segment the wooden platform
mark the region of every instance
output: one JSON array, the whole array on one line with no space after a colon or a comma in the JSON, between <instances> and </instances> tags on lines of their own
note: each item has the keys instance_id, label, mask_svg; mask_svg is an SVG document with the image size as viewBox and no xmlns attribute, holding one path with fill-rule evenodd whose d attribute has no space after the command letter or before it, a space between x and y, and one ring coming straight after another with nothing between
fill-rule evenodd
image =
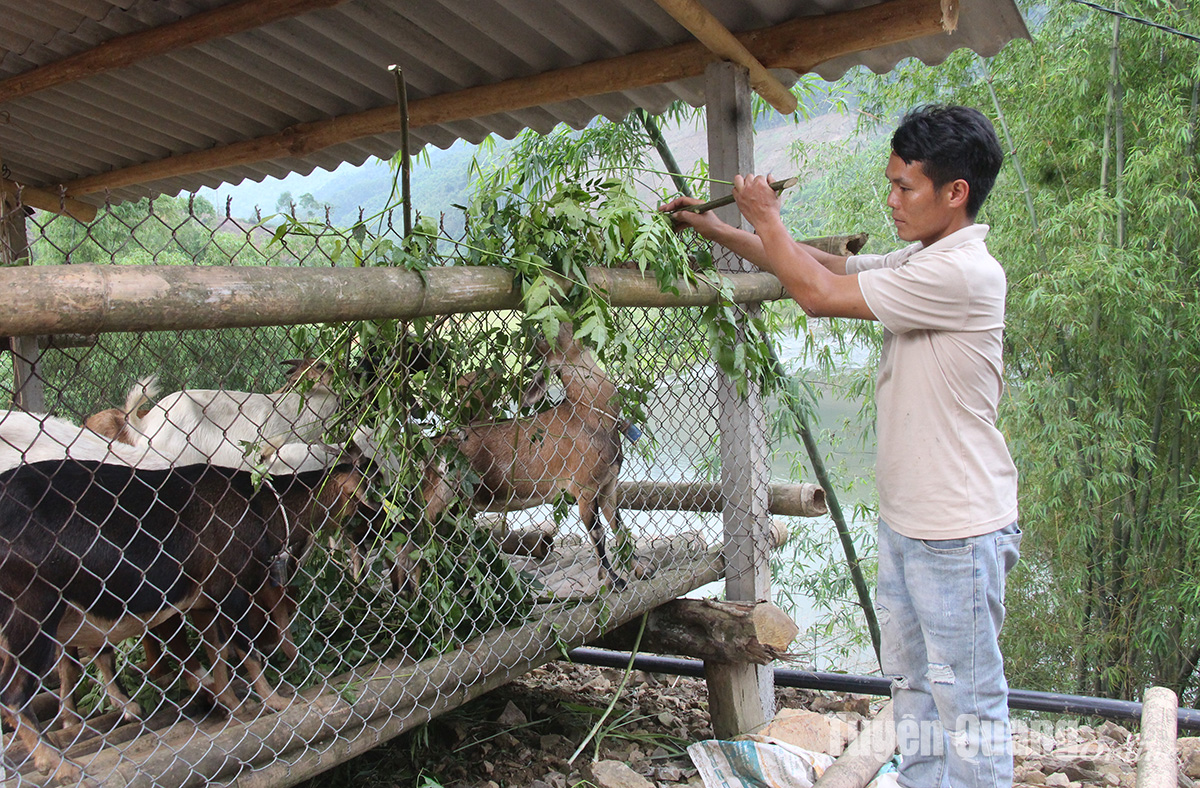
<instances>
[{"instance_id":1,"label":"wooden platform","mask_svg":"<svg viewBox=\"0 0 1200 788\"><path fill-rule=\"evenodd\" d=\"M155 715L141 723L121 723L114 713L90 721L87 728L52 733L57 742L72 742L65 752L97 785L108 788L205 785L286 786L300 782L485 693L651 609L720 578L720 553L693 533L641 544L638 555L655 570L652 576L633 580L619 593L604 590L590 543L566 541L544 559L511 557L514 567L535 577L541 585L541 601L522 626L494 630L454 651L418 662L387 660L336 676L298 692L292 705L281 712L266 712L256 703L231 719L215 714L188 718L174 711ZM14 777L10 768L2 786L53 784L29 765ZM23 754L13 749L9 762L23 760Z\"/></svg>"}]
</instances>

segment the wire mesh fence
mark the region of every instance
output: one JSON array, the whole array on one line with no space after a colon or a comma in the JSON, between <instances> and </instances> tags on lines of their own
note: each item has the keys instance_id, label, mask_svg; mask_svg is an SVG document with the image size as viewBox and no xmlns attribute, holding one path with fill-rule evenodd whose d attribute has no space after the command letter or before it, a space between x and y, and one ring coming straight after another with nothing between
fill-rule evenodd
<instances>
[{"instance_id":1,"label":"wire mesh fence","mask_svg":"<svg viewBox=\"0 0 1200 788\"><path fill-rule=\"evenodd\" d=\"M766 483L766 475L741 478L723 472L719 416L730 407L729 390L707 359L707 343L696 309L625 308L616 313L622 336L637 352L619 355L523 322L520 313L490 311L420 319L27 338L0 372L0 397L15 404L0 414L0 687L5 719L4 774L16 785L89 778L106 785L194 785L252 779L267 785L293 784L463 702L659 604L717 580L729 560L727 492ZM343 244L285 237L176 201L161 209L108 208L91 226L39 214L28 221L26 261L36 265L99 263L318 266L345 265ZM28 414L16 407L35 388L44 413ZM764 431L734 434L766 456ZM741 548L765 553L766 527Z\"/></svg>"}]
</instances>

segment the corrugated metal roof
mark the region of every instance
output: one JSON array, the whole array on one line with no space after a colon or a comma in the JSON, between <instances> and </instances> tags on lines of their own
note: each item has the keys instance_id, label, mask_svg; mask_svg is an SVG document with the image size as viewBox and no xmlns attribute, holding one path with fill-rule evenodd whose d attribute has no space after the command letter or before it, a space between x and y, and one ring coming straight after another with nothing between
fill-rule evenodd
<instances>
[{"instance_id":1,"label":"corrugated metal roof","mask_svg":"<svg viewBox=\"0 0 1200 788\"><path fill-rule=\"evenodd\" d=\"M651 0L348 0L343 3L210 40L0 103L0 155L7 179L45 187L161 159L273 135L295 126L395 105L395 84L386 67L401 65L410 101L693 41L691 35ZM0 81L92 49L117 37L168 24L226 4L217 0L0 0ZM491 132L509 138L526 127L544 132L563 122L579 128L598 116L621 118L638 106L657 113L679 98L694 105L703 104L703 77L412 128L412 144L446 147L459 138L476 143ZM962 46L989 57L1012 38L1028 35L1012 0L967 0L956 31L839 57L814 69L831 81L858 64L882 73L910 55L934 65ZM110 199L122 200L300 172L391 156L400 146L400 134L391 132L340 142L312 153L222 167L115 189ZM708 9L736 34L796 19L874 5L855 0L705 0ZM788 85L796 78L793 72L776 72ZM103 193L83 198L100 203Z\"/></svg>"}]
</instances>

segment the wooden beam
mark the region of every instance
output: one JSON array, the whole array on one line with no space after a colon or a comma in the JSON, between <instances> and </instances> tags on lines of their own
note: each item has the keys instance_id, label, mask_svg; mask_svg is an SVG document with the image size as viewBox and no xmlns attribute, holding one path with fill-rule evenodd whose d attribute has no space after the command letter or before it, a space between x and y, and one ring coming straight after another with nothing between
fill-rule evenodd
<instances>
[{"instance_id":1,"label":"wooden beam","mask_svg":"<svg viewBox=\"0 0 1200 788\"><path fill-rule=\"evenodd\" d=\"M83 223L90 223L97 215L97 207L51 190L28 186L5 179L0 179L0 196L7 196L26 206L71 217Z\"/></svg>"},{"instance_id":2,"label":"wooden beam","mask_svg":"<svg viewBox=\"0 0 1200 788\"><path fill-rule=\"evenodd\" d=\"M710 12L697 0L655 0L659 5L698 40L720 57L742 66L748 69L751 87L776 110L783 114L790 114L796 111L798 103L791 91L772 75L754 55Z\"/></svg>"},{"instance_id":3,"label":"wooden beam","mask_svg":"<svg viewBox=\"0 0 1200 788\"><path fill-rule=\"evenodd\" d=\"M704 482L684 482L618 481L618 505L621 509L658 511L667 510L713 513L723 511L726 503L719 484ZM828 513L824 489L812 483L784 484L773 483L768 487L769 513L786 516L817 517Z\"/></svg>"},{"instance_id":4,"label":"wooden beam","mask_svg":"<svg viewBox=\"0 0 1200 788\"><path fill-rule=\"evenodd\" d=\"M666 83L702 75L708 65L720 58L698 41L685 44L603 60L555 71L410 101L410 128L420 128L585 97ZM858 51L942 33L950 23L939 0L890 0L881 4L825 16L805 17L737 37L768 68L789 68L804 74L823 61ZM170 178L286 157L302 158L326 147L357 139L400 130L396 109L391 105L322 121L295 125L278 133L210 149L183 154L77 179L66 184L68 194L78 196Z\"/></svg>"},{"instance_id":5,"label":"wooden beam","mask_svg":"<svg viewBox=\"0 0 1200 788\"><path fill-rule=\"evenodd\" d=\"M0 81L0 102L6 102L42 90L86 78L173 51L261 26L312 11L339 5L347 0L242 0L212 10L194 14L178 21L107 40L93 48Z\"/></svg>"},{"instance_id":6,"label":"wooden beam","mask_svg":"<svg viewBox=\"0 0 1200 788\"><path fill-rule=\"evenodd\" d=\"M647 653L666 654L732 663L746 662L763 665L788 656L787 649L800 631L790 616L772 602L762 600L755 602L724 602L713 599L676 599L649 611L639 650ZM588 645L619 651L632 651L641 623L635 620L609 631Z\"/></svg>"},{"instance_id":7,"label":"wooden beam","mask_svg":"<svg viewBox=\"0 0 1200 788\"><path fill-rule=\"evenodd\" d=\"M344 268L241 266L75 265L0 267L0 287L6 309L0 309L0 336L126 331L208 329L378 319L407 319L431 315L520 308L520 294L513 288L512 271L494 267L444 266L418 272L395 268ZM625 269L591 268L587 275L589 285L603 292L614 306L696 306L720 302L720 287L676 282L677 293L663 293L653 277ZM786 297L778 280L769 273L725 275L734 290L734 303L749 303Z\"/></svg>"}]
</instances>

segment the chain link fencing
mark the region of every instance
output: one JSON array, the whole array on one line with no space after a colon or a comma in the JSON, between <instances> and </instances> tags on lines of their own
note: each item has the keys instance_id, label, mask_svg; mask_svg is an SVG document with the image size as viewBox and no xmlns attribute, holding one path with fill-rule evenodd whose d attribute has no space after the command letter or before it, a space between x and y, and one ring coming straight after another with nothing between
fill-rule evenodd
<instances>
[{"instance_id":1,"label":"chain link fencing","mask_svg":"<svg viewBox=\"0 0 1200 788\"><path fill-rule=\"evenodd\" d=\"M24 338L0 373L0 397L14 404L0 415L0 676L7 785L70 783L84 776L103 785L294 784L442 713L644 612L718 580L729 561L721 492L765 484L766 475L722 478L720 411L731 407L730 392L710 362L698 308L627 308L615 311L621 337L635 352L598 349L524 325L518 312L480 312L401 320ZM346 245L241 222L178 200L108 208L88 227L45 213L27 219L25 263L39 264L346 266ZM742 543L745 563L766 567L767 528ZM756 458L770 455L761 430L735 433ZM31 400L44 415L23 413Z\"/></svg>"}]
</instances>

